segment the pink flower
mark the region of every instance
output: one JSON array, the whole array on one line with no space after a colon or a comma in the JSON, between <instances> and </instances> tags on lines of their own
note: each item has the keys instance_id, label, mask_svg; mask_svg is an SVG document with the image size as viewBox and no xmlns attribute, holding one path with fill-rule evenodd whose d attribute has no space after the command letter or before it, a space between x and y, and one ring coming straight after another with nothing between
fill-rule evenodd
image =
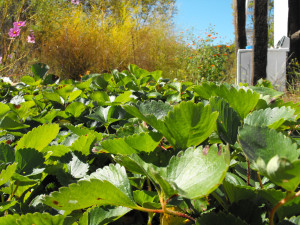
<instances>
[{"instance_id":1,"label":"pink flower","mask_svg":"<svg viewBox=\"0 0 300 225\"><path fill-rule=\"evenodd\" d=\"M0 64L2 64L2 56L0 56Z\"/></svg>"},{"instance_id":2,"label":"pink flower","mask_svg":"<svg viewBox=\"0 0 300 225\"><path fill-rule=\"evenodd\" d=\"M71 0L71 4L72 3L75 5L79 5L79 0Z\"/></svg>"},{"instance_id":3,"label":"pink flower","mask_svg":"<svg viewBox=\"0 0 300 225\"><path fill-rule=\"evenodd\" d=\"M35 37L33 33L32 33L28 35L27 38L27 42L30 43L35 43Z\"/></svg>"},{"instance_id":4,"label":"pink flower","mask_svg":"<svg viewBox=\"0 0 300 225\"><path fill-rule=\"evenodd\" d=\"M25 26L25 22L27 21L21 21L17 22L14 22L13 25L15 28L24 27Z\"/></svg>"},{"instance_id":5,"label":"pink flower","mask_svg":"<svg viewBox=\"0 0 300 225\"><path fill-rule=\"evenodd\" d=\"M9 34L10 37L15 37L19 36L20 30L18 27L13 27L15 28L11 28L8 34Z\"/></svg>"}]
</instances>

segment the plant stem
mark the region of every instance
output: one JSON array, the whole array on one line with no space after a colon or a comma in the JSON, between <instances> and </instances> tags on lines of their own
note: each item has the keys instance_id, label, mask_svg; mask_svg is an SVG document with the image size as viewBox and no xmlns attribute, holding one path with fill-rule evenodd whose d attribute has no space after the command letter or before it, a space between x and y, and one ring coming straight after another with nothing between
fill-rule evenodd
<instances>
[{"instance_id":1,"label":"plant stem","mask_svg":"<svg viewBox=\"0 0 300 225\"><path fill-rule=\"evenodd\" d=\"M15 188L12 192L8 199L7 200L8 203L12 198L16 192L20 183L18 180L16 183L16 187ZM6 210L4 214L4 215L8 215L8 210Z\"/></svg>"},{"instance_id":2,"label":"plant stem","mask_svg":"<svg viewBox=\"0 0 300 225\"><path fill-rule=\"evenodd\" d=\"M146 178L148 187L148 191L152 191L151 187L151 183L149 179L150 178Z\"/></svg>"},{"instance_id":3,"label":"plant stem","mask_svg":"<svg viewBox=\"0 0 300 225\"><path fill-rule=\"evenodd\" d=\"M248 158L246 159L247 163L247 186L250 186L250 163Z\"/></svg>"},{"instance_id":4,"label":"plant stem","mask_svg":"<svg viewBox=\"0 0 300 225\"><path fill-rule=\"evenodd\" d=\"M138 206L134 209L150 213L155 213L166 214L164 213L180 217L186 218L194 222L195 222L195 219L192 217L186 214L176 211L171 210L166 207L167 204L165 200L164 202L164 198L162 194L160 193L159 192L159 197L160 203L162 207L162 209L150 209L139 206Z\"/></svg>"},{"instance_id":5,"label":"plant stem","mask_svg":"<svg viewBox=\"0 0 300 225\"><path fill-rule=\"evenodd\" d=\"M260 186L261 189L263 189L263 186L260 174L259 173L258 171L257 174L257 175Z\"/></svg>"},{"instance_id":6,"label":"plant stem","mask_svg":"<svg viewBox=\"0 0 300 225\"><path fill-rule=\"evenodd\" d=\"M166 208L165 214L166 213L177 216L181 217L186 218L194 222L197 221L192 217L190 216L180 212L171 210Z\"/></svg>"},{"instance_id":7,"label":"plant stem","mask_svg":"<svg viewBox=\"0 0 300 225\"><path fill-rule=\"evenodd\" d=\"M152 221L155 215L155 213L148 213L148 221L147 225L152 225Z\"/></svg>"},{"instance_id":8,"label":"plant stem","mask_svg":"<svg viewBox=\"0 0 300 225\"><path fill-rule=\"evenodd\" d=\"M161 209L151 209L145 208L138 206L139 207L135 208L137 210L150 213L158 213L162 214L164 213L172 215L181 217L186 218L194 222L197 221L194 218L186 214L176 211L175 211L165 208L165 210Z\"/></svg>"},{"instance_id":9,"label":"plant stem","mask_svg":"<svg viewBox=\"0 0 300 225\"><path fill-rule=\"evenodd\" d=\"M279 208L289 201L295 198L300 196L300 191L299 191L293 195L291 191L288 191L285 198L281 200L280 201L280 202L275 205L272 210L270 214L270 220L269 218L270 224L270 225L274 225L274 219L275 213L278 209Z\"/></svg>"}]
</instances>

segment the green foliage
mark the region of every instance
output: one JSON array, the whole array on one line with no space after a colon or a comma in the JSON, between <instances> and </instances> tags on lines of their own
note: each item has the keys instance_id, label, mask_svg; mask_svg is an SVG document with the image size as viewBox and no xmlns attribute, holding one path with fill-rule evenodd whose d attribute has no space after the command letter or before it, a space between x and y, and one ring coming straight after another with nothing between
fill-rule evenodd
<instances>
[{"instance_id":1,"label":"green foliage","mask_svg":"<svg viewBox=\"0 0 300 225\"><path fill-rule=\"evenodd\" d=\"M35 128L23 136L17 143L17 145L15 149L17 150L25 148L31 148L35 149L39 151L43 150L57 135L59 131L59 126L56 124L45 124L47 125L42 125L36 128Z\"/></svg>"},{"instance_id":2,"label":"green foliage","mask_svg":"<svg viewBox=\"0 0 300 225\"><path fill-rule=\"evenodd\" d=\"M124 138L106 140L102 142L101 143L103 149L110 153L119 154L131 154L141 152L141 151L146 152L151 152L157 147L161 140L162 136L161 134L152 132L150 133L144 133L136 134L132 136L128 136Z\"/></svg>"},{"instance_id":3,"label":"green foliage","mask_svg":"<svg viewBox=\"0 0 300 225\"><path fill-rule=\"evenodd\" d=\"M245 125L240 131L239 140L247 157L253 162L256 169L262 174L268 177L273 182L289 191L294 191L298 186L300 182L299 169L299 151L297 146L294 142L293 144L291 139L285 136L281 133L262 127L256 127Z\"/></svg>"},{"instance_id":4,"label":"green foliage","mask_svg":"<svg viewBox=\"0 0 300 225\"><path fill-rule=\"evenodd\" d=\"M1 224L6 225L11 225L30 224L36 224L53 225L51 224L63 225L65 217L61 215L51 216L50 214L46 213L33 213L35 214L17 215L17 214L5 216L6 217L1 217L0 220Z\"/></svg>"},{"instance_id":5,"label":"green foliage","mask_svg":"<svg viewBox=\"0 0 300 225\"><path fill-rule=\"evenodd\" d=\"M158 119L159 117L152 114L149 115L149 112L144 112L148 114L143 115L141 111L137 107L133 106L124 106L125 110L135 116L144 121L162 133L173 146L179 149L184 149L188 147L198 145L204 141L212 132L214 128L214 124L217 118L218 114L215 112L211 113L211 109L208 105L204 107L202 103L196 104L189 102L182 102L178 105L173 107L173 111L170 111L167 116L164 117L163 120ZM153 103L155 108L156 104ZM154 111L153 109L150 111Z\"/></svg>"},{"instance_id":6,"label":"green foliage","mask_svg":"<svg viewBox=\"0 0 300 225\"><path fill-rule=\"evenodd\" d=\"M255 225L297 223L300 212L299 201L299 124L300 108L298 104L286 103L279 99L282 94L267 87L238 87L226 84L203 83L199 84L162 79L160 71L150 72L130 64L128 71L86 75L81 81L67 80L47 84L47 71L43 70L39 76L22 78L28 85L17 84L13 87L3 81L0 85L5 92L0 101L0 224L105 224L109 223L170 224L251 224Z\"/></svg>"},{"instance_id":7,"label":"green foliage","mask_svg":"<svg viewBox=\"0 0 300 225\"><path fill-rule=\"evenodd\" d=\"M56 209L70 211L78 209L86 208L95 205L106 205L104 204L124 206L131 208L136 208L136 204L134 201L131 190L128 178L125 171L125 168L118 166L110 165L109 167L105 167L96 171L95 173L91 175L91 180L84 180L80 181L76 184L72 184L68 187L61 188L58 192L53 192L50 196L45 199L44 203Z\"/></svg>"}]
</instances>

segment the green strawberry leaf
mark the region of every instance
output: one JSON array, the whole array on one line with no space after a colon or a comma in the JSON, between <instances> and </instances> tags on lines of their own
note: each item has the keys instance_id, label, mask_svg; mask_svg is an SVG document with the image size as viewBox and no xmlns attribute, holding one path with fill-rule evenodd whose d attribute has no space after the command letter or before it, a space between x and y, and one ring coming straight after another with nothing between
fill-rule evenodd
<instances>
[{"instance_id":1,"label":"green strawberry leaf","mask_svg":"<svg viewBox=\"0 0 300 225\"><path fill-rule=\"evenodd\" d=\"M89 215L86 217L86 221L80 220L81 223L79 224L96 225L105 225L110 223L116 220L121 217L127 213L131 211L131 209L126 207L118 206L120 207L96 207L86 212Z\"/></svg>"},{"instance_id":2,"label":"green strawberry leaf","mask_svg":"<svg viewBox=\"0 0 300 225\"><path fill-rule=\"evenodd\" d=\"M191 148L188 149L184 152L180 152L176 157L172 157L166 169L166 179L177 189L179 194L187 198L194 199L203 197L208 195L220 185L225 177L227 170L229 166L230 159L230 155L227 147L220 147L220 150L215 144L208 149L208 147L203 148L199 147L195 149Z\"/></svg>"},{"instance_id":3,"label":"green strawberry leaf","mask_svg":"<svg viewBox=\"0 0 300 225\"><path fill-rule=\"evenodd\" d=\"M119 105L130 101L131 99L132 92L130 91L125 91L125 92L119 95L115 98L113 102L114 104L118 104Z\"/></svg>"},{"instance_id":4,"label":"green strawberry leaf","mask_svg":"<svg viewBox=\"0 0 300 225\"><path fill-rule=\"evenodd\" d=\"M277 224L280 225L300 225L300 216L294 216L288 219L287 218L279 223Z\"/></svg>"},{"instance_id":5,"label":"green strawberry leaf","mask_svg":"<svg viewBox=\"0 0 300 225\"><path fill-rule=\"evenodd\" d=\"M0 122L0 129L11 130L16 130L30 127L30 126L19 122L14 120L7 116L5 116Z\"/></svg>"},{"instance_id":6,"label":"green strawberry leaf","mask_svg":"<svg viewBox=\"0 0 300 225\"><path fill-rule=\"evenodd\" d=\"M170 111L168 115L164 120L165 127L160 128L160 127L155 128L163 134L171 143L179 149L184 149L191 146L196 146L202 143L214 130L216 121L218 117L218 112L212 112L211 107L208 105L204 107L202 103L195 104L192 102L182 102L178 105L174 106L173 111Z\"/></svg>"},{"instance_id":7,"label":"green strawberry leaf","mask_svg":"<svg viewBox=\"0 0 300 225\"><path fill-rule=\"evenodd\" d=\"M283 134L265 127L257 127L246 125L239 131L239 140L244 152L259 172L269 178L271 181L289 191L294 191L300 183L300 160L298 160L300 153L297 148L297 144L293 143L291 139Z\"/></svg>"},{"instance_id":8,"label":"green strawberry leaf","mask_svg":"<svg viewBox=\"0 0 300 225\"><path fill-rule=\"evenodd\" d=\"M12 215L8 215L0 217L0 224L3 225L18 225L17 220L18 219L22 216L18 214L14 214Z\"/></svg>"},{"instance_id":9,"label":"green strawberry leaf","mask_svg":"<svg viewBox=\"0 0 300 225\"><path fill-rule=\"evenodd\" d=\"M31 69L34 76L36 80L41 79L45 76L49 69L50 69L48 65L41 63L37 63L33 65L32 65Z\"/></svg>"},{"instance_id":10,"label":"green strawberry leaf","mask_svg":"<svg viewBox=\"0 0 300 225\"><path fill-rule=\"evenodd\" d=\"M48 123L52 123L53 119L58 116L61 116L61 111L57 109L52 109L54 110L48 110L46 114L40 115L38 117L32 118L32 120L36 121L43 124Z\"/></svg>"},{"instance_id":11,"label":"green strawberry leaf","mask_svg":"<svg viewBox=\"0 0 300 225\"><path fill-rule=\"evenodd\" d=\"M165 103L154 103L150 102L150 104L137 106L141 109L134 106L123 106L126 111L131 114L135 116L149 124L166 137L169 142L175 147L179 149L184 149L188 147L198 145L208 138L214 129L218 114L217 112L211 112L211 108L209 105L204 107L202 103L195 104L192 102L181 102L180 104L173 107L173 111L169 111L171 107L167 107ZM167 116L165 116L166 112L169 112ZM160 109L161 105L164 108ZM152 111L154 113L149 115ZM161 117L164 120L160 120Z\"/></svg>"},{"instance_id":12,"label":"green strawberry leaf","mask_svg":"<svg viewBox=\"0 0 300 225\"><path fill-rule=\"evenodd\" d=\"M93 78L89 78L88 80L76 83L75 85L77 88L82 90L87 89L89 88L93 80Z\"/></svg>"},{"instance_id":13,"label":"green strawberry leaf","mask_svg":"<svg viewBox=\"0 0 300 225\"><path fill-rule=\"evenodd\" d=\"M218 133L221 139L228 143L232 145L234 145L237 140L238 128L241 124L240 120L241 120L237 112L232 109L232 108L228 106L230 105L220 98L215 97L210 99L210 104L212 107L213 111L215 111L219 112L219 115L217 121L217 127Z\"/></svg>"},{"instance_id":14,"label":"green strawberry leaf","mask_svg":"<svg viewBox=\"0 0 300 225\"><path fill-rule=\"evenodd\" d=\"M86 107L83 103L79 102L73 102L67 106L65 110L66 113L69 113L76 118L80 116L85 109Z\"/></svg>"},{"instance_id":15,"label":"green strawberry leaf","mask_svg":"<svg viewBox=\"0 0 300 225\"><path fill-rule=\"evenodd\" d=\"M57 124L44 124L33 129L26 134L17 142L17 146L14 148L17 150L24 148L33 148L39 151L41 151L47 146L51 143L51 142L57 135L59 131L59 125Z\"/></svg>"},{"instance_id":16,"label":"green strawberry leaf","mask_svg":"<svg viewBox=\"0 0 300 225\"><path fill-rule=\"evenodd\" d=\"M9 201L7 202L1 202L0 205L0 211L1 213L7 210L12 207L18 203L17 201Z\"/></svg>"},{"instance_id":17,"label":"green strawberry leaf","mask_svg":"<svg viewBox=\"0 0 300 225\"><path fill-rule=\"evenodd\" d=\"M72 150L80 152L85 155L89 155L91 152L91 150L96 139L95 135L91 133L89 134L88 134L81 136L76 140L74 142L71 147Z\"/></svg>"},{"instance_id":18,"label":"green strawberry leaf","mask_svg":"<svg viewBox=\"0 0 300 225\"><path fill-rule=\"evenodd\" d=\"M74 90L76 91L73 90L69 95L67 100L69 103L73 101L78 97L81 95L82 91L83 90Z\"/></svg>"},{"instance_id":19,"label":"green strawberry leaf","mask_svg":"<svg viewBox=\"0 0 300 225\"><path fill-rule=\"evenodd\" d=\"M68 98L72 93L74 88L75 87L70 84L64 84L66 85L62 85L58 86L55 90L55 94L56 93L65 101L63 102L67 102Z\"/></svg>"},{"instance_id":20,"label":"green strawberry leaf","mask_svg":"<svg viewBox=\"0 0 300 225\"><path fill-rule=\"evenodd\" d=\"M6 104L0 102L0 119L2 119L2 117L6 115L6 113L10 111L11 110L9 106Z\"/></svg>"},{"instance_id":21,"label":"green strawberry leaf","mask_svg":"<svg viewBox=\"0 0 300 225\"><path fill-rule=\"evenodd\" d=\"M277 108L269 108L261 110L255 111L247 116L244 120L244 123L253 126L268 127L272 129L276 129L285 122L283 121L290 119L294 116L295 110L294 110L289 107L283 107L279 108L275 107Z\"/></svg>"},{"instance_id":22,"label":"green strawberry leaf","mask_svg":"<svg viewBox=\"0 0 300 225\"><path fill-rule=\"evenodd\" d=\"M7 163L11 163L15 162L15 154L14 149L10 146L6 144L2 143L0 143L0 162Z\"/></svg>"},{"instance_id":23,"label":"green strawberry leaf","mask_svg":"<svg viewBox=\"0 0 300 225\"><path fill-rule=\"evenodd\" d=\"M157 193L157 192L141 190L137 190L133 192L133 195L135 200L140 206L148 208L148 207L155 208L161 208L161 204L159 202L159 197Z\"/></svg>"},{"instance_id":24,"label":"green strawberry leaf","mask_svg":"<svg viewBox=\"0 0 300 225\"><path fill-rule=\"evenodd\" d=\"M275 98L275 99L280 97L284 95L284 92L280 92L275 90L271 88L265 87L253 86L249 86L249 88L256 92L261 94L263 95L267 95L271 97L271 98Z\"/></svg>"},{"instance_id":25,"label":"green strawberry leaf","mask_svg":"<svg viewBox=\"0 0 300 225\"><path fill-rule=\"evenodd\" d=\"M95 120L102 123L106 126L109 126L110 124L120 120L121 119L113 118L113 117L116 112L117 114L116 107L114 106L109 106L105 107L99 106L101 107L96 108L95 112L86 117L90 119Z\"/></svg>"},{"instance_id":26,"label":"green strawberry leaf","mask_svg":"<svg viewBox=\"0 0 300 225\"><path fill-rule=\"evenodd\" d=\"M15 163L11 165L9 165L5 168L7 169L2 169L0 176L0 186L4 184L9 181L17 169L17 164Z\"/></svg>"},{"instance_id":27,"label":"green strawberry leaf","mask_svg":"<svg viewBox=\"0 0 300 225\"><path fill-rule=\"evenodd\" d=\"M35 213L33 214L29 213L25 215L21 215L19 219L17 219L17 224L19 225L32 224L30 225L34 224L39 225L37 224L46 225L62 225L64 224L65 216L61 215L56 215L54 216L47 213Z\"/></svg>"},{"instance_id":28,"label":"green strawberry leaf","mask_svg":"<svg viewBox=\"0 0 300 225\"><path fill-rule=\"evenodd\" d=\"M232 107L235 111L239 113L240 117L243 119L248 115L250 111L254 109L257 104L259 100L260 96L259 94L249 89L247 91L242 88L241 87L238 91L236 88L232 87L229 89L225 85L221 85L218 90L217 93L219 97L221 97L229 103L230 107Z\"/></svg>"},{"instance_id":29,"label":"green strawberry leaf","mask_svg":"<svg viewBox=\"0 0 300 225\"><path fill-rule=\"evenodd\" d=\"M29 76L25 76L27 75L23 76L22 76L20 80L24 83L31 86L38 86L41 82L42 80L40 79L36 81L33 77Z\"/></svg>"},{"instance_id":30,"label":"green strawberry leaf","mask_svg":"<svg viewBox=\"0 0 300 225\"><path fill-rule=\"evenodd\" d=\"M44 161L43 154L40 152L34 149L26 148L22 149L19 149L15 154L15 160L17 164L17 172L20 174L25 176L28 175L32 174L36 169L40 168L44 165Z\"/></svg>"},{"instance_id":31,"label":"green strawberry leaf","mask_svg":"<svg viewBox=\"0 0 300 225\"><path fill-rule=\"evenodd\" d=\"M154 117L159 120L163 119L166 116L171 109L172 111L172 106L168 104L161 101L149 101L151 102L146 102L144 103L138 102L136 106L132 105L124 105L123 107L127 112L136 117L143 120L148 123L147 121Z\"/></svg>"},{"instance_id":32,"label":"green strawberry leaf","mask_svg":"<svg viewBox=\"0 0 300 225\"><path fill-rule=\"evenodd\" d=\"M147 176L154 184L158 184L167 198L174 194L178 194L184 197L192 199L200 198L206 196L216 189L222 182L229 166L230 159L230 155L227 147L223 147L219 150L217 146L213 145L214 146L204 148L200 147L196 148L190 148L183 152L179 152L177 156L172 157L167 167L158 167L144 161L138 156L134 154L130 156L120 155L115 156L115 160L119 163L123 164L127 168L134 173L139 173Z\"/></svg>"},{"instance_id":33,"label":"green strawberry leaf","mask_svg":"<svg viewBox=\"0 0 300 225\"><path fill-rule=\"evenodd\" d=\"M241 144L242 148L244 152L251 161L256 162L259 157L267 164L273 157L278 156L281 158L285 158L292 162L298 159L300 152L297 150L297 146L294 142L293 144L291 139L283 134L274 130L272 130L266 127L256 127L254 126L246 125L239 130L239 140Z\"/></svg>"},{"instance_id":34,"label":"green strawberry leaf","mask_svg":"<svg viewBox=\"0 0 300 225\"><path fill-rule=\"evenodd\" d=\"M87 173L89 169L89 164L83 162L74 154L72 154L72 159L67 165L68 170L73 177L76 178L81 178L87 175Z\"/></svg>"},{"instance_id":35,"label":"green strawberry leaf","mask_svg":"<svg viewBox=\"0 0 300 225\"><path fill-rule=\"evenodd\" d=\"M109 102L110 100L109 95L105 92L100 91L96 91L96 92L91 93L89 97L91 97L89 98L97 102L98 105L104 105L105 102Z\"/></svg>"},{"instance_id":36,"label":"green strawberry leaf","mask_svg":"<svg viewBox=\"0 0 300 225\"><path fill-rule=\"evenodd\" d=\"M210 82L204 82L200 84L202 85L195 85L193 89L194 89L194 92L201 98L209 100L212 96L217 96L216 91L218 90L218 86L214 83Z\"/></svg>"},{"instance_id":37,"label":"green strawberry leaf","mask_svg":"<svg viewBox=\"0 0 300 225\"><path fill-rule=\"evenodd\" d=\"M33 108L34 105L35 107L35 102L33 101L27 101L19 104L17 108L16 107L15 105L11 104L10 103L11 110L15 112L22 121L25 121L28 116L32 116L32 113L33 115L36 108Z\"/></svg>"},{"instance_id":38,"label":"green strawberry leaf","mask_svg":"<svg viewBox=\"0 0 300 225\"><path fill-rule=\"evenodd\" d=\"M162 137L163 136L159 133L149 132L151 133L144 133L136 134L122 138L117 138L106 140L101 142L102 147L107 151L110 153L117 154L127 154L138 153L142 151L145 152L152 152L158 145Z\"/></svg>"},{"instance_id":39,"label":"green strawberry leaf","mask_svg":"<svg viewBox=\"0 0 300 225\"><path fill-rule=\"evenodd\" d=\"M44 148L41 152L44 153L48 153L50 157L60 157L70 152L71 151L70 148L64 145L51 145L53 146L48 146Z\"/></svg>"},{"instance_id":40,"label":"green strawberry leaf","mask_svg":"<svg viewBox=\"0 0 300 225\"><path fill-rule=\"evenodd\" d=\"M88 134L94 134L92 135L96 136L97 140L101 141L103 137L102 134L95 131L91 130L86 127L80 126L76 126L76 127L72 125L67 125L66 127L73 133L79 136L82 136Z\"/></svg>"},{"instance_id":41,"label":"green strawberry leaf","mask_svg":"<svg viewBox=\"0 0 300 225\"><path fill-rule=\"evenodd\" d=\"M131 188L126 172L124 168L118 165L115 166L111 164L111 165L98 170L90 176L90 180L82 180L77 183L72 184L67 187L60 188L58 192L52 192L51 195L45 198L44 204L48 205L56 209L62 210L71 211L79 209L83 209L95 205L109 205L122 206L132 208L136 208L137 206L135 202L132 195Z\"/></svg>"},{"instance_id":42,"label":"green strawberry leaf","mask_svg":"<svg viewBox=\"0 0 300 225\"><path fill-rule=\"evenodd\" d=\"M51 101L58 102L59 104L63 104L64 103L59 94L55 92L43 91L42 92L42 93L45 99L47 99Z\"/></svg>"}]
</instances>

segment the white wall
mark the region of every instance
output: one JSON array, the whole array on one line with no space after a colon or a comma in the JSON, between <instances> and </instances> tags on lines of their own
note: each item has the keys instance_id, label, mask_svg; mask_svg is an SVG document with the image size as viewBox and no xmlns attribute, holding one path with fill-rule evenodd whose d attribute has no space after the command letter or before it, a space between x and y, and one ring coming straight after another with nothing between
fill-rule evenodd
<instances>
[{"instance_id":1,"label":"white wall","mask_svg":"<svg viewBox=\"0 0 300 225\"><path fill-rule=\"evenodd\" d=\"M287 36L288 26L288 0L274 0L274 43L275 47L276 45L280 39L284 36Z\"/></svg>"}]
</instances>

